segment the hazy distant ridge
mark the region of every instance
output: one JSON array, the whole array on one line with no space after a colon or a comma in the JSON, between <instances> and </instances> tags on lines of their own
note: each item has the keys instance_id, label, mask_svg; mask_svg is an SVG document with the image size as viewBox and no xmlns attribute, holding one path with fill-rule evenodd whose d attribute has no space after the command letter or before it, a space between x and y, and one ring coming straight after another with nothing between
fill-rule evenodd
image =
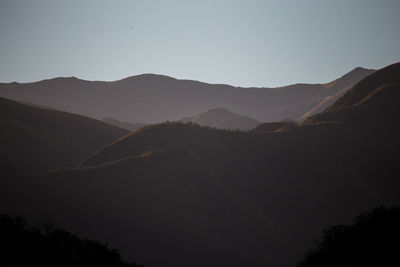
<instances>
[{"instance_id":1,"label":"hazy distant ridge","mask_svg":"<svg viewBox=\"0 0 400 267\"><path fill-rule=\"evenodd\" d=\"M6 83L0 84L0 96L33 103L88 116L99 119L110 117L122 121L150 123L162 122L168 120L178 120L217 107L222 107L240 114L246 115L260 121L279 121L285 119L297 119L304 118L324 109L349 89L354 84L372 72L373 70L357 68L340 78L327 84L297 84L276 88L244 88L218 84L210 84L188 80L180 80L161 75L147 74L135 76L113 82L91 81L80 80L74 77L64 78L58 78L31 83Z\"/></svg>"}]
</instances>

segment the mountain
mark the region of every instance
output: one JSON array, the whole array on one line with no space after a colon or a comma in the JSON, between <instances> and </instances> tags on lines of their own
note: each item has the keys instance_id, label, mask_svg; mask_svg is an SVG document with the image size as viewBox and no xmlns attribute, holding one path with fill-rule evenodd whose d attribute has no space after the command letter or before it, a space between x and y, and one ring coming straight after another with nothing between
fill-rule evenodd
<instances>
[{"instance_id":1,"label":"mountain","mask_svg":"<svg viewBox=\"0 0 400 267\"><path fill-rule=\"evenodd\" d=\"M399 136L398 120L400 108L396 101L400 91L400 62L375 72L361 80L330 107L300 123L286 122L260 125L258 130L244 132L202 127L196 124L179 122L148 125L107 144L78 166L11 180L10 185L0 187L0 210L11 210L35 219L50 218L75 233L113 244L129 259L149 266L294 266L320 235L321 231L332 225L349 223L354 215L381 205L398 204L400 197L398 164Z\"/></svg>"},{"instance_id":2,"label":"mountain","mask_svg":"<svg viewBox=\"0 0 400 267\"><path fill-rule=\"evenodd\" d=\"M181 121L184 122L191 122L196 123L203 126L207 126L214 127L220 129L230 129L249 130L254 128L261 124L260 122L247 116L242 116L234 113L226 109L222 108L214 108L198 114L192 117L183 118Z\"/></svg>"},{"instance_id":3,"label":"mountain","mask_svg":"<svg viewBox=\"0 0 400 267\"><path fill-rule=\"evenodd\" d=\"M147 124L141 123L133 123L125 121L121 121L111 118L103 118L102 121L115 126L121 128L131 131L133 131L145 126Z\"/></svg>"},{"instance_id":4,"label":"mountain","mask_svg":"<svg viewBox=\"0 0 400 267\"><path fill-rule=\"evenodd\" d=\"M358 83L342 97L324 111L302 122L300 134L305 134L303 129L307 129L307 135L313 138L316 145L322 146L338 159L363 172L372 182L380 184L397 196L400 196L400 189L399 172L397 167L400 157L397 152L400 145L399 135L400 129L398 122L400 111L397 102L400 96L400 64L398 63L386 67L367 77ZM340 142L333 142L331 140L333 131Z\"/></svg>"},{"instance_id":5,"label":"mountain","mask_svg":"<svg viewBox=\"0 0 400 267\"><path fill-rule=\"evenodd\" d=\"M322 111L331 105L344 94L356 84L356 83L374 72L374 70L358 67L341 77L329 83L322 85L327 89L322 91L322 93L317 96L309 103L310 107L307 112L297 119L301 120L305 119Z\"/></svg>"},{"instance_id":6,"label":"mountain","mask_svg":"<svg viewBox=\"0 0 400 267\"><path fill-rule=\"evenodd\" d=\"M0 98L0 124L2 129L0 136L2 171L9 168L22 169L26 171L41 171L53 168L68 167L79 163L103 146L111 142L127 133L127 131L110 125L103 122L70 113L34 107L3 98Z\"/></svg>"},{"instance_id":7,"label":"mountain","mask_svg":"<svg viewBox=\"0 0 400 267\"><path fill-rule=\"evenodd\" d=\"M169 120L176 120L196 114L215 107L223 107L229 110L233 110L239 114L245 114L259 121L279 121L283 119L303 119L321 110L338 98L355 83L375 71L361 68L357 68L337 80L324 84L297 84L276 88L243 88L220 84L210 84L188 80L180 80L161 75L147 74L135 76L113 82L91 81L80 80L74 77L58 78L30 83L0 83L0 96L21 101L25 101L91 117L98 119L109 117L124 121L138 121L146 123L157 123Z\"/></svg>"},{"instance_id":8,"label":"mountain","mask_svg":"<svg viewBox=\"0 0 400 267\"><path fill-rule=\"evenodd\" d=\"M290 260L300 256L319 234L321 230L332 224L347 222L356 213L386 203L398 203L400 195L397 166L400 160L395 151L399 149L397 120L400 109L395 102L400 87L395 77L400 77L400 64L395 64L379 71L361 81L327 110L310 118L301 124L287 123L268 131L257 131L246 133L220 131L182 124L164 124L143 128L104 148L84 163L74 174L83 177L96 177L96 173L110 172L123 166L135 179L134 184L135 192L147 192L149 199L139 197L137 201L145 204L150 215L141 214L151 221L155 218L164 218L165 213L175 218L172 224L187 233L195 234L196 218L209 218L201 224L207 228L218 227L212 224L219 221L228 222L235 229L240 229L241 236L237 236L238 232L231 232L226 236L202 232L203 238L218 237L218 246L227 247L229 237L235 236L244 247L231 248L238 266L265 264L284 266L294 264ZM190 201L188 196L180 196L176 192L189 194L209 205L207 209L198 207ZM370 96L376 92L384 92L380 88L387 84L391 85L386 97L380 100ZM352 96L368 95L369 101L343 101ZM148 191L150 180L158 184L160 191ZM151 206L150 196L161 198L158 206ZM227 213L218 213L233 204L238 210ZM179 235L179 240L183 239L188 243L198 239L194 236L186 237ZM359 103L359 107L348 110L343 103ZM172 208L185 199L185 206L177 212ZM210 249L206 255L224 255ZM167 243L179 246L172 241L173 237L169 235ZM54 177L68 177L67 173L59 173ZM170 227L163 234L170 233L176 235ZM222 260L216 256L207 256L216 261ZM164 191L174 192L173 196L165 195ZM218 214L214 220L207 213ZM161 174L149 172L156 168ZM249 207L241 208L243 203L248 203ZM240 220L241 216L246 217L246 222ZM220 201L222 195L229 199ZM211 187L216 193L208 193ZM142 227L141 231L153 231ZM250 212L243 216L243 210ZM195 259L193 254L187 258ZM261 255L256 251L264 251ZM208 239L206 243L214 242Z\"/></svg>"},{"instance_id":9,"label":"mountain","mask_svg":"<svg viewBox=\"0 0 400 267\"><path fill-rule=\"evenodd\" d=\"M335 116L336 121L339 116L343 122L344 117L338 114L342 111L348 112L353 108L358 111L361 108L367 109L370 113L375 113L369 109L373 108L378 109L387 106L393 108L394 100L389 97L394 96L399 92L396 89L400 82L400 77L398 76L399 68L399 63L390 65L376 73L367 77L359 82L342 97L326 110L308 121L315 121L327 120L326 116ZM393 115L392 110L383 110L388 113L383 115ZM354 120L350 122L355 122Z\"/></svg>"}]
</instances>

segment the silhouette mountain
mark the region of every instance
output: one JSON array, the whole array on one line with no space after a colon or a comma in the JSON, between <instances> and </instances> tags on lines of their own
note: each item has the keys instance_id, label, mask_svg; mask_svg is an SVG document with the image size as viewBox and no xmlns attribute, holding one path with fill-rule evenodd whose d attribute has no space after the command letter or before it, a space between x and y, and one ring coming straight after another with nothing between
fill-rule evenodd
<instances>
[{"instance_id":1,"label":"silhouette mountain","mask_svg":"<svg viewBox=\"0 0 400 267\"><path fill-rule=\"evenodd\" d=\"M47 169L71 166L79 163L88 157L95 151L127 133L127 131L93 119L65 112L46 109L26 105L10 100L4 98L0 98L0 124L3 129L0 134L1 158L3 169L8 168L24 169L26 171L42 171Z\"/></svg>"},{"instance_id":2,"label":"silhouette mountain","mask_svg":"<svg viewBox=\"0 0 400 267\"><path fill-rule=\"evenodd\" d=\"M133 123L125 121L121 121L111 118L103 118L102 121L115 126L121 128L131 131L133 131L145 126L147 124L141 123Z\"/></svg>"},{"instance_id":3,"label":"silhouette mountain","mask_svg":"<svg viewBox=\"0 0 400 267\"><path fill-rule=\"evenodd\" d=\"M210 84L188 80L180 80L161 75L147 74L135 76L112 82L90 81L80 80L74 77L58 78L30 83L0 83L0 96L21 101L26 101L92 117L98 119L109 117L124 121L138 121L146 123L156 123L171 120L177 120L216 107L223 107L229 110L234 110L240 114L245 114L259 121L279 121L286 118L293 119L303 119L323 109L343 94L352 85L375 71L361 68L356 69L332 82L325 84L297 84L276 88L244 88L218 84Z\"/></svg>"},{"instance_id":4,"label":"silhouette mountain","mask_svg":"<svg viewBox=\"0 0 400 267\"><path fill-rule=\"evenodd\" d=\"M207 126L214 127L220 129L230 129L249 130L254 128L260 124L260 122L247 116L242 116L234 113L226 109L222 108L214 108L198 114L192 117L183 118L181 121L184 122L191 122L196 123L202 126Z\"/></svg>"},{"instance_id":5,"label":"silhouette mountain","mask_svg":"<svg viewBox=\"0 0 400 267\"><path fill-rule=\"evenodd\" d=\"M398 120L400 108L396 102L399 92L400 62L375 72L360 81L330 107L300 123L286 122L259 125L255 130L246 132L221 130L183 122L167 123L145 126L114 141L93 154L78 167L54 171L39 175L12 179L9 185L0 187L0 210L10 210L35 218L50 217L76 232L97 240L106 240L118 247L128 260L143 262L150 266L293 266L318 237L321 231L331 225L347 223L357 213L377 206L399 203L398 168L399 133ZM177 82L171 78L159 77L160 83ZM147 80L146 75L132 79Z\"/></svg>"}]
</instances>

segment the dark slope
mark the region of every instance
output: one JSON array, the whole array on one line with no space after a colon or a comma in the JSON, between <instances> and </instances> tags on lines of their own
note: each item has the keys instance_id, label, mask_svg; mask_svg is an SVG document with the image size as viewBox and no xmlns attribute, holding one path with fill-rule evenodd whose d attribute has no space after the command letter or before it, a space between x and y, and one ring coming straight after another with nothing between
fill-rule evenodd
<instances>
[{"instance_id":1,"label":"dark slope","mask_svg":"<svg viewBox=\"0 0 400 267\"><path fill-rule=\"evenodd\" d=\"M109 118L103 118L102 121L115 126L121 128L131 131L136 130L140 128L145 126L147 124L139 123L133 123L125 121L121 121L111 118L107 117Z\"/></svg>"},{"instance_id":2,"label":"dark slope","mask_svg":"<svg viewBox=\"0 0 400 267\"><path fill-rule=\"evenodd\" d=\"M170 120L176 120L216 107L224 107L230 110L234 110L240 114L244 114L261 121L279 121L286 118L297 119L306 114L311 114L320 108L326 106L327 99L336 99L350 86L374 71L358 68L341 78L328 84L298 84L277 88L242 88L226 85L210 84L187 80L179 80L165 76L148 74L136 76L113 82L85 81L73 77L65 78L57 78L38 82L21 84L17 83L0 84L0 96L45 105L53 106L58 109L89 116L99 119L110 117L124 121L139 121L147 123L152 123Z\"/></svg>"},{"instance_id":3,"label":"dark slope","mask_svg":"<svg viewBox=\"0 0 400 267\"><path fill-rule=\"evenodd\" d=\"M77 115L59 111L48 110L26 105L10 100L4 98L0 98L0 123L2 130L0 134L1 158L3 169L13 167L29 171L42 171L51 168L55 168L71 166L84 160L101 147L124 135L127 131L96 120Z\"/></svg>"},{"instance_id":4,"label":"dark slope","mask_svg":"<svg viewBox=\"0 0 400 267\"><path fill-rule=\"evenodd\" d=\"M286 248L280 242L287 239L287 233L279 228L255 203L239 194L227 186L218 175L206 169L204 164L197 164L176 156L159 152L148 153L101 166L84 168L63 172L53 173L43 179L43 183L58 193L50 198L57 203L57 207L63 209L62 215L53 208L49 212L56 215L57 221L63 221L78 231L115 244L123 254L145 263L149 266L257 266L265 262L263 254L269 257L273 247ZM71 204L69 192L75 192L74 200ZM86 225L97 225L88 230ZM73 202L80 208L70 207ZM89 213L90 217L83 215Z\"/></svg>"},{"instance_id":5,"label":"dark slope","mask_svg":"<svg viewBox=\"0 0 400 267\"><path fill-rule=\"evenodd\" d=\"M167 124L145 127L135 132L106 148L82 168L51 173L43 177L37 177L31 188L39 187L38 194L30 191L19 208L22 213L28 213L30 217L45 217L49 213L55 221L65 223L71 230L114 244L126 255L149 266L173 265L182 266L194 265L207 266L261 266L267 264L284 266L295 261L318 235L321 228L334 222L340 222L361 208L368 208L385 198L364 188L357 179L346 180L340 167L313 148L309 149L307 144L286 136L274 134L267 136L209 129L193 125ZM348 189L337 199L337 194L344 186ZM49 198L53 204L43 209L41 203L47 203ZM333 212L337 207L342 207L340 213ZM31 206L42 207L32 211ZM326 174L326 168L333 171ZM281 152L290 151L290 155Z\"/></svg>"},{"instance_id":6,"label":"dark slope","mask_svg":"<svg viewBox=\"0 0 400 267\"><path fill-rule=\"evenodd\" d=\"M364 182L357 171L335 160L307 142L288 134L249 134L208 129L190 125L168 124L145 127L105 148L85 163L85 167L70 171L49 174L43 180L63 181L62 186L66 192L57 196L68 203L68 192L74 191L77 203L87 202L86 193L95 199L88 204L87 211L101 207L97 215L101 218L109 213L113 214L112 222L108 220L95 237L104 240L104 232L110 231L109 237L126 255L130 251L137 251L135 258L152 266L179 264L183 266L198 264L212 266L258 266L268 264L275 266L288 266L296 261L312 243L322 229L334 223L344 222L361 210L387 203L387 193ZM131 235L149 243L148 247L143 247L134 240L119 233L129 231ZM116 227L120 230L109 230ZM68 204L62 209L67 210Z\"/></svg>"},{"instance_id":7,"label":"dark slope","mask_svg":"<svg viewBox=\"0 0 400 267\"><path fill-rule=\"evenodd\" d=\"M220 129L230 129L249 130L254 128L258 126L260 122L254 119L247 116L242 116L234 113L226 109L222 108L214 108L198 114L192 117L183 118L181 121L184 122L191 122L196 123L202 126L207 126L214 127Z\"/></svg>"}]
</instances>

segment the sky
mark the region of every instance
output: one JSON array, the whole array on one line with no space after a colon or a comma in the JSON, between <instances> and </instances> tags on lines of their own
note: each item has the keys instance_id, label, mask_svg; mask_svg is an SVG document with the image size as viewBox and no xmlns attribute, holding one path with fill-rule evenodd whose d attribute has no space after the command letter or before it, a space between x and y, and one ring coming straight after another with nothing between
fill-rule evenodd
<instances>
[{"instance_id":1,"label":"sky","mask_svg":"<svg viewBox=\"0 0 400 267\"><path fill-rule=\"evenodd\" d=\"M87 80L114 80L145 73L163 74L177 78L198 80L211 83L223 83L239 86L255 86L276 87L300 82L315 83L331 81L358 66L376 69L400 61L400 1L396 0L244 0L240 1L230 0L91 0L0 0L0 82L29 82L62 76L66 77L73 76Z\"/></svg>"}]
</instances>

